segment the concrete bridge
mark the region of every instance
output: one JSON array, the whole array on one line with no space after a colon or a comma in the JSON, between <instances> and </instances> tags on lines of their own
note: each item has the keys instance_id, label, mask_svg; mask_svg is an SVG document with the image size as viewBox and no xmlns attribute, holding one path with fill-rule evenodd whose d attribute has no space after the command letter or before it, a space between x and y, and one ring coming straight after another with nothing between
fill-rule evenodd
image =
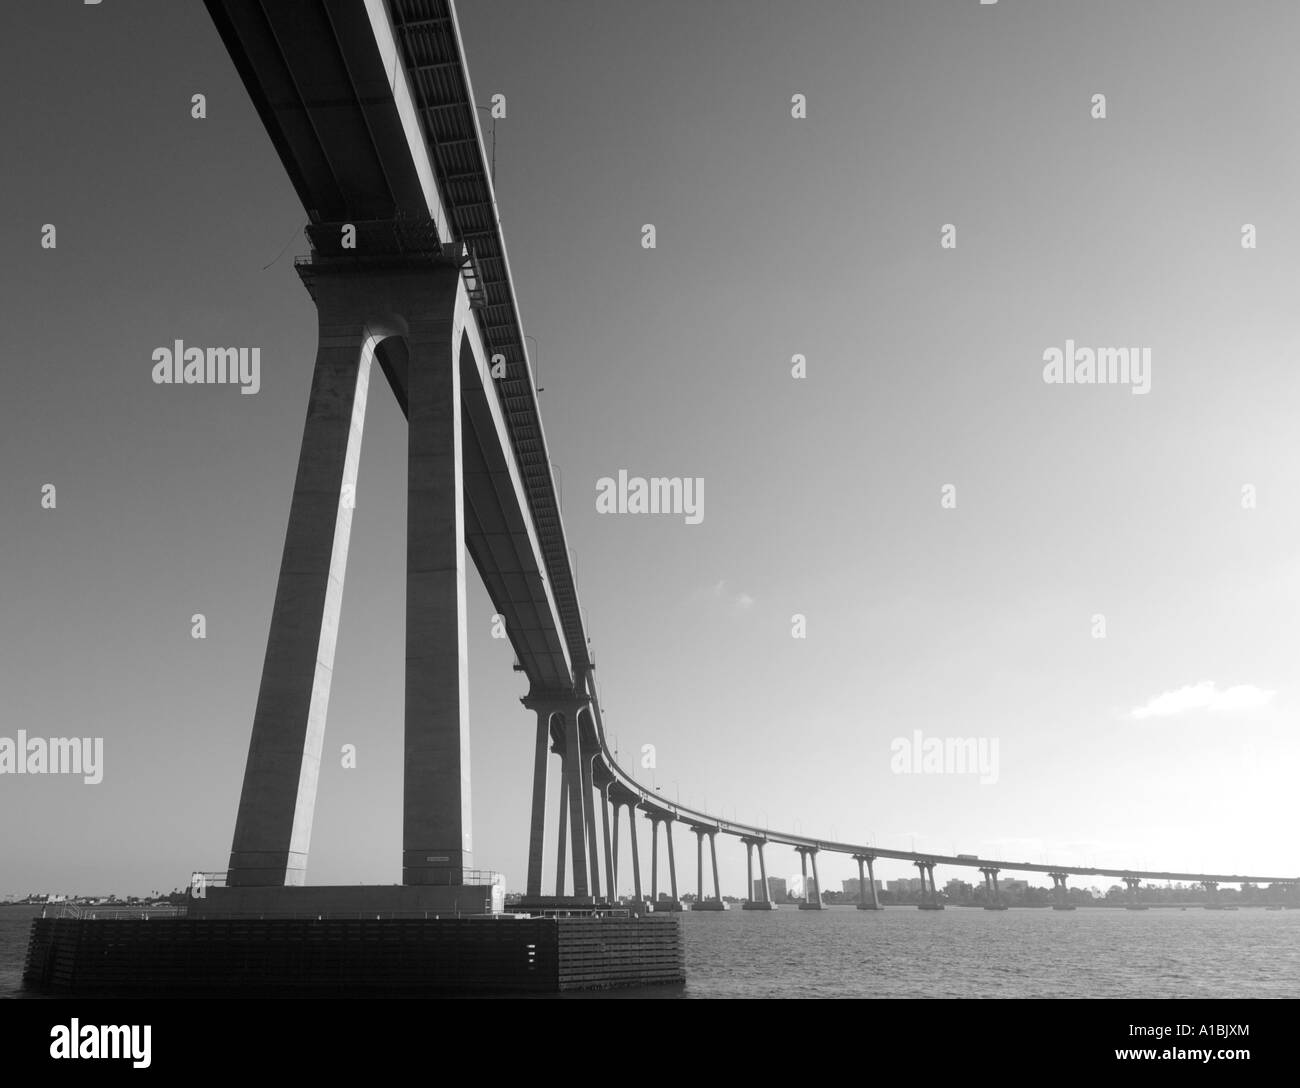
<instances>
[{"instance_id":1,"label":"concrete bridge","mask_svg":"<svg viewBox=\"0 0 1300 1088\"><path fill-rule=\"evenodd\" d=\"M1114 877L1135 891L1142 880L1294 884L1296 875L1214 874L1044 865L1015 859L925 854L799 835L730 821L662 799L621 768L610 752L593 683L592 663L471 84L452 0L204 0L307 214L312 255L297 267L318 308L319 345L228 874L229 891L254 895L304 885L351 520L347 496L356 479L372 365L375 361L408 420L408 520L402 881L410 903L438 903L469 885L473 869L466 650L465 554L473 560L530 684L524 704L535 716L527 904L593 906L613 897L621 864L630 864L636 898L680 910L672 826L681 822L696 835L697 910L723 908L717 865L717 836L739 839L749 858L748 909L767 909L766 848L773 845L795 849L818 891L804 906L820 907L819 854L841 853L858 861L863 909L877 909L872 864L882 858L911 862L921 872L924 908L937 909L936 866L981 870L995 904L1000 870L1035 872L1051 876L1062 907L1069 876ZM639 814L654 830L646 881L635 833L622 857L620 823ZM548 807L558 812L556 872L542 871ZM759 897L753 897L755 856L761 877Z\"/></svg>"}]
</instances>

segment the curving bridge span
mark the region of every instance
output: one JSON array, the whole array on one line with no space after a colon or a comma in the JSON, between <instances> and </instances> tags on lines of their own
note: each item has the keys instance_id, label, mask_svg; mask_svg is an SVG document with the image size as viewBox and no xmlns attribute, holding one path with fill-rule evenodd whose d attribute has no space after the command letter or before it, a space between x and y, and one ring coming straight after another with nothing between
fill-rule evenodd
<instances>
[{"instance_id":1,"label":"curving bridge span","mask_svg":"<svg viewBox=\"0 0 1300 1088\"><path fill-rule=\"evenodd\" d=\"M679 908L671 823L682 822L697 835L697 909L721 909L716 836L736 836L750 857L746 907L768 910L765 847L792 846L816 879L819 852L843 853L859 861L862 909L877 908L872 865L878 857L913 862L921 872L924 906L939 906L932 869L938 865L980 869L996 903L998 870L1036 871L1052 876L1062 906L1068 876L1108 876L1136 886L1143 880L1293 883L1296 876L1189 873L1038 865L1009 859L925 854L808 837L732 822L664 800L618 766L608 745L592 678L593 667L505 247L489 163L453 4L448 0L205 0L208 11L305 210L312 254L297 267L319 311L319 346L228 874L231 887L265 888L303 885L351 522L347 494L356 477L372 363L376 362L408 420L409 446L403 885L457 885L472 871L465 650L465 562L470 555L507 629L536 719L527 899L576 906L607 902L618 885L621 813L653 823L648 898L659 901L659 828L666 827L668 905ZM559 803L555 873L543 873L543 848L557 760ZM636 836L629 841L636 898L646 899ZM706 895L703 842L709 841L713 895Z\"/></svg>"}]
</instances>

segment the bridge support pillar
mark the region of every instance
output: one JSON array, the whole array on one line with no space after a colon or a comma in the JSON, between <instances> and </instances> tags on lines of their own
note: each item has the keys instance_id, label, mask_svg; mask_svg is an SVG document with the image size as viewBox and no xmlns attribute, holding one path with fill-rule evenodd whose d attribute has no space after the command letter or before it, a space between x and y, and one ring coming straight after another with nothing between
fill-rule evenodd
<instances>
[{"instance_id":1,"label":"bridge support pillar","mask_svg":"<svg viewBox=\"0 0 1300 1088\"><path fill-rule=\"evenodd\" d=\"M1121 878L1127 887L1127 898L1126 909L1133 910L1148 910L1148 906L1139 902L1138 893L1141 883L1141 877L1126 876Z\"/></svg>"},{"instance_id":2,"label":"bridge support pillar","mask_svg":"<svg viewBox=\"0 0 1300 1088\"><path fill-rule=\"evenodd\" d=\"M630 845L635 899L639 903L644 902L641 877L641 872L639 864L638 839L635 819L636 805L628 801L628 823L630 838Z\"/></svg>"},{"instance_id":3,"label":"bridge support pillar","mask_svg":"<svg viewBox=\"0 0 1300 1088\"><path fill-rule=\"evenodd\" d=\"M925 910L944 910L944 905L939 902L933 874L934 862L916 861L915 864L920 872L921 882L921 901L918 909Z\"/></svg>"},{"instance_id":4,"label":"bridge support pillar","mask_svg":"<svg viewBox=\"0 0 1300 1088\"><path fill-rule=\"evenodd\" d=\"M853 857L857 861L859 872L859 902L857 906L857 910L881 910L876 891L874 878L873 865L876 855L868 854L858 854ZM866 872L864 876L864 862L866 866Z\"/></svg>"},{"instance_id":5,"label":"bridge support pillar","mask_svg":"<svg viewBox=\"0 0 1300 1088\"><path fill-rule=\"evenodd\" d=\"M549 754L554 754L560 758L558 829L556 864L556 897L563 897L566 883L568 816L572 804L569 791L569 777L565 772L569 749L570 723L582 705L581 698L549 692L531 693L520 701L527 708L535 712L537 717L528 863L527 898L541 898L543 879L543 848L546 832L546 812L549 781ZM585 894L578 891L575 880L575 895Z\"/></svg>"},{"instance_id":6,"label":"bridge support pillar","mask_svg":"<svg viewBox=\"0 0 1300 1088\"><path fill-rule=\"evenodd\" d=\"M671 900L674 905L669 909L680 910L681 906L678 894L677 880L675 866L675 860L674 843L672 829L673 820L669 818L664 821L669 868Z\"/></svg>"},{"instance_id":7,"label":"bridge support pillar","mask_svg":"<svg viewBox=\"0 0 1300 1088\"><path fill-rule=\"evenodd\" d=\"M1222 909L1222 905L1219 899L1218 891L1220 882L1212 880L1206 880L1201 882L1204 889L1207 894L1207 900L1204 907L1211 910Z\"/></svg>"},{"instance_id":8,"label":"bridge support pillar","mask_svg":"<svg viewBox=\"0 0 1300 1088\"><path fill-rule=\"evenodd\" d=\"M1066 882L1068 874L1061 872L1054 872L1047 874L1053 879L1053 910L1067 911L1077 909L1068 903Z\"/></svg>"},{"instance_id":9,"label":"bridge support pillar","mask_svg":"<svg viewBox=\"0 0 1300 1088\"><path fill-rule=\"evenodd\" d=\"M558 839L556 857L556 875L555 894L557 898L563 898L565 891L565 884L567 860L567 819L569 806L567 793L568 783L561 772L559 796L559 810L557 823L558 829Z\"/></svg>"},{"instance_id":10,"label":"bridge support pillar","mask_svg":"<svg viewBox=\"0 0 1300 1088\"><path fill-rule=\"evenodd\" d=\"M1000 870L995 867L981 867L980 872L984 875L985 881L986 910L1004 910L1008 909L1006 905L1002 903L998 883L998 874Z\"/></svg>"},{"instance_id":11,"label":"bridge support pillar","mask_svg":"<svg viewBox=\"0 0 1300 1088\"><path fill-rule=\"evenodd\" d=\"M816 847L809 847L801 846L795 848L801 859L801 867L804 883L804 900L799 906L799 910L821 910L823 906L821 899L821 890L816 861L818 851ZM808 879L808 867L810 858L813 872L812 885L816 890L815 895L810 893Z\"/></svg>"},{"instance_id":12,"label":"bridge support pillar","mask_svg":"<svg viewBox=\"0 0 1300 1088\"><path fill-rule=\"evenodd\" d=\"M405 711L402 875L403 884L461 884L472 857L466 643L461 374L463 315L469 311L458 263L431 254L406 267L378 271L316 259L299 270L318 308L318 349L228 871L231 887L297 886L304 884L347 558L371 367L378 345L392 336L405 340L407 358L408 482Z\"/></svg>"},{"instance_id":13,"label":"bridge support pillar","mask_svg":"<svg viewBox=\"0 0 1300 1088\"><path fill-rule=\"evenodd\" d=\"M588 850L590 894L597 900L601 899L600 850L600 841L595 812L593 769L594 752L583 751L580 765L583 814L585 825L585 834Z\"/></svg>"},{"instance_id":14,"label":"bridge support pillar","mask_svg":"<svg viewBox=\"0 0 1300 1088\"><path fill-rule=\"evenodd\" d=\"M674 818L669 814L652 809L646 812L652 827L652 900L655 911L682 911L682 904L678 898L674 848L671 826ZM660 900L658 890L658 849L659 827L662 823L664 829L668 860L670 887L670 899Z\"/></svg>"},{"instance_id":15,"label":"bridge support pillar","mask_svg":"<svg viewBox=\"0 0 1300 1088\"><path fill-rule=\"evenodd\" d=\"M695 911L719 911L727 909L721 898L719 888L715 837L718 829L702 825L692 825L691 829L697 838L697 897L691 909ZM704 840L708 835L712 860L712 870L714 889L713 897L707 897L705 893Z\"/></svg>"},{"instance_id":16,"label":"bridge support pillar","mask_svg":"<svg viewBox=\"0 0 1300 1088\"><path fill-rule=\"evenodd\" d=\"M704 828L697 827L692 829L697 838L697 891L696 906L705 901L704 888L703 845L705 832Z\"/></svg>"},{"instance_id":17,"label":"bridge support pillar","mask_svg":"<svg viewBox=\"0 0 1300 1088\"><path fill-rule=\"evenodd\" d=\"M777 908L771 901L764 856L765 839L746 836L741 840L747 847L747 898L742 907L743 910L755 910L770 911ZM757 849L760 874L757 898L754 893L755 886L753 860L755 849Z\"/></svg>"},{"instance_id":18,"label":"bridge support pillar","mask_svg":"<svg viewBox=\"0 0 1300 1088\"><path fill-rule=\"evenodd\" d=\"M601 810L604 856L606 870L607 898L612 903L617 901L616 869L613 858L613 841L611 836L610 813L611 804L609 794L611 781L605 781L596 788Z\"/></svg>"},{"instance_id":19,"label":"bridge support pillar","mask_svg":"<svg viewBox=\"0 0 1300 1088\"><path fill-rule=\"evenodd\" d=\"M564 724L563 773L563 792L568 802L568 819L570 827L570 844L572 853L573 893L576 898L590 895L587 872L587 806L583 802L583 785L582 756L579 725L576 715L565 715Z\"/></svg>"}]
</instances>

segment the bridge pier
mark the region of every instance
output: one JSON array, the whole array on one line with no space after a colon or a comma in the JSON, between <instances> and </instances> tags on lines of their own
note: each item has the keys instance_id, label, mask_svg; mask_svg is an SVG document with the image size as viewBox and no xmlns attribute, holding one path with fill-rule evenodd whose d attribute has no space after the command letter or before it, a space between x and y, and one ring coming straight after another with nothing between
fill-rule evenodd
<instances>
[{"instance_id":1,"label":"bridge pier","mask_svg":"<svg viewBox=\"0 0 1300 1088\"><path fill-rule=\"evenodd\" d=\"M397 337L406 347L405 407L408 424L408 478L402 884L461 885L472 862L465 602L464 485L462 474L462 366L474 366L465 320L469 305L458 259L436 244L413 256L396 256L381 270L317 254L313 241L313 260L298 269L317 307L319 343L227 876L229 887L304 886L344 582L371 367L380 344Z\"/></svg>"},{"instance_id":2,"label":"bridge pier","mask_svg":"<svg viewBox=\"0 0 1300 1088\"><path fill-rule=\"evenodd\" d=\"M655 911L677 912L682 910L682 905L678 897L674 849L671 827L673 820L672 814L652 809L646 812L652 827L652 903ZM662 823L664 828L667 851L670 883L670 897L664 900L660 900L658 888L658 850L659 828Z\"/></svg>"},{"instance_id":3,"label":"bridge pier","mask_svg":"<svg viewBox=\"0 0 1300 1088\"><path fill-rule=\"evenodd\" d=\"M804 881L804 900L799 906L799 910L821 910L823 906L821 898L821 888L817 872L816 858L818 851L816 847L798 846L795 851L800 855L802 872ZM811 857L813 872L813 884L816 889L815 898L809 895L808 888L808 864Z\"/></svg>"},{"instance_id":4,"label":"bridge pier","mask_svg":"<svg viewBox=\"0 0 1300 1088\"><path fill-rule=\"evenodd\" d=\"M567 859L567 817L568 809L567 780L561 777L559 795L559 809L557 822L558 830L558 838L556 860L556 875L555 894L558 899L565 895L565 882Z\"/></svg>"},{"instance_id":5,"label":"bridge pier","mask_svg":"<svg viewBox=\"0 0 1300 1088\"><path fill-rule=\"evenodd\" d=\"M716 846L717 827L709 830L709 834L712 874L714 887L714 898L720 905L720 909L726 909L726 905L721 894Z\"/></svg>"},{"instance_id":6,"label":"bridge pier","mask_svg":"<svg viewBox=\"0 0 1300 1088\"><path fill-rule=\"evenodd\" d=\"M748 878L747 897L742 909L768 911L775 910L776 906L770 901L770 892L763 853L766 840L758 837L745 836L741 840L747 847L747 874ZM759 898L754 899L753 858L755 848L757 848L760 869Z\"/></svg>"},{"instance_id":7,"label":"bridge pier","mask_svg":"<svg viewBox=\"0 0 1300 1088\"><path fill-rule=\"evenodd\" d=\"M583 701L572 696L544 693L531 693L520 700L523 705L536 713L537 719L526 894L530 899L541 897L543 880L543 849L546 827L546 806L549 783L549 754L557 754L561 760L559 825L559 840L557 850L557 896L563 897L567 856L565 839L568 822L565 806L569 804L568 781L563 775L569 721L575 717Z\"/></svg>"},{"instance_id":8,"label":"bridge pier","mask_svg":"<svg viewBox=\"0 0 1300 1088\"><path fill-rule=\"evenodd\" d=\"M697 897L692 906L692 911L722 911L728 909L722 900L719 888L715 837L718 829L704 825L692 825L691 829L697 837ZM712 860L712 870L714 889L714 896L710 899L705 897L703 847L705 835L709 837Z\"/></svg>"},{"instance_id":9,"label":"bridge pier","mask_svg":"<svg viewBox=\"0 0 1300 1088\"><path fill-rule=\"evenodd\" d=\"M920 873L922 886L921 897L922 901L917 908L923 910L944 910L944 905L939 902L933 874L934 862L914 861ZM928 893L927 890L927 876L928 878Z\"/></svg>"},{"instance_id":10,"label":"bridge pier","mask_svg":"<svg viewBox=\"0 0 1300 1088\"><path fill-rule=\"evenodd\" d=\"M994 867L983 867L979 870L985 877L985 889L987 902L984 908L986 910L1004 910L1008 909L1006 905L1002 903L1000 896L1000 890L998 886L998 874L1000 870Z\"/></svg>"},{"instance_id":11,"label":"bridge pier","mask_svg":"<svg viewBox=\"0 0 1300 1088\"><path fill-rule=\"evenodd\" d=\"M636 805L630 799L627 803L628 813L628 820L634 887L634 896L637 904L645 904L642 888L641 872L639 864L639 850L635 819Z\"/></svg>"},{"instance_id":12,"label":"bridge pier","mask_svg":"<svg viewBox=\"0 0 1300 1088\"><path fill-rule=\"evenodd\" d=\"M601 898L600 859L600 845L595 814L593 764L596 754L594 749L590 752L583 750L580 767L584 822L590 869L590 882L591 894L598 902Z\"/></svg>"},{"instance_id":13,"label":"bridge pier","mask_svg":"<svg viewBox=\"0 0 1300 1088\"><path fill-rule=\"evenodd\" d=\"M875 885L873 867L875 855L869 854L856 854L852 856L858 865L859 873L859 902L857 906L857 910L879 910L883 909L878 902ZM865 877L863 868L865 862L866 872Z\"/></svg>"},{"instance_id":14,"label":"bridge pier","mask_svg":"<svg viewBox=\"0 0 1300 1088\"><path fill-rule=\"evenodd\" d=\"M1133 876L1126 876L1121 878L1127 887L1127 898L1126 909L1131 910L1145 910L1149 909L1147 905L1139 903L1138 898L1138 891L1141 885L1141 878Z\"/></svg>"},{"instance_id":15,"label":"bridge pier","mask_svg":"<svg viewBox=\"0 0 1300 1088\"><path fill-rule=\"evenodd\" d=\"M1053 879L1053 896L1054 900L1053 909L1060 911L1067 911L1076 910L1075 906L1068 904L1066 883L1068 874L1061 872L1053 872L1048 874Z\"/></svg>"},{"instance_id":16,"label":"bridge pier","mask_svg":"<svg viewBox=\"0 0 1300 1088\"><path fill-rule=\"evenodd\" d=\"M626 805L634 894L630 905L642 910L646 909L647 903L642 890L636 815L640 798L637 793L611 778L607 791L609 800L613 807L613 819L611 857L610 900L619 901L617 880L619 869L620 844L619 839L620 809Z\"/></svg>"}]
</instances>

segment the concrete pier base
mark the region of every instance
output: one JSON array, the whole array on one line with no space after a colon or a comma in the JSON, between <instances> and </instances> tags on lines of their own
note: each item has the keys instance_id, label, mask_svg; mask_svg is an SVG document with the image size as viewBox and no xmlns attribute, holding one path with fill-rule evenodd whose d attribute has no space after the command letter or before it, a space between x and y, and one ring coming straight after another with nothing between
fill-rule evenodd
<instances>
[{"instance_id":1,"label":"concrete pier base","mask_svg":"<svg viewBox=\"0 0 1300 1088\"><path fill-rule=\"evenodd\" d=\"M670 916L531 917L507 914L452 918L210 918L102 919L54 918L32 920L23 984L32 991L69 994L158 994L326 997L344 995L394 996L535 993L681 983L685 981L681 920Z\"/></svg>"},{"instance_id":2,"label":"concrete pier base","mask_svg":"<svg viewBox=\"0 0 1300 1088\"><path fill-rule=\"evenodd\" d=\"M804 902L799 904L798 909L801 910L818 911L823 909L823 905L819 902Z\"/></svg>"},{"instance_id":3,"label":"concrete pier base","mask_svg":"<svg viewBox=\"0 0 1300 1088\"><path fill-rule=\"evenodd\" d=\"M918 910L940 911L944 910L944 905L940 904L926 903L918 904Z\"/></svg>"},{"instance_id":4,"label":"concrete pier base","mask_svg":"<svg viewBox=\"0 0 1300 1088\"><path fill-rule=\"evenodd\" d=\"M653 903L653 909L655 913L675 913L682 912L686 909L684 905L680 900L666 899L661 899Z\"/></svg>"}]
</instances>

